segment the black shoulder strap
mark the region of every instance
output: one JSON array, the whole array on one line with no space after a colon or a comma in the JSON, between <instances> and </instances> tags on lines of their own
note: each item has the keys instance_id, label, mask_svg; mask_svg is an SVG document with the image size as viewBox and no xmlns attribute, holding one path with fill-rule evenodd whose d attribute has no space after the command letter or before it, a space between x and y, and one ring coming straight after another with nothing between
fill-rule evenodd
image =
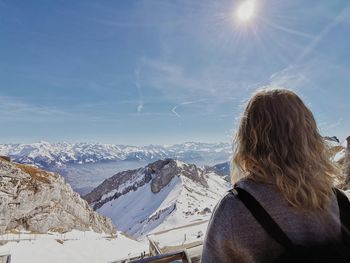
<instances>
[{"instance_id":1,"label":"black shoulder strap","mask_svg":"<svg viewBox=\"0 0 350 263\"><path fill-rule=\"evenodd\" d=\"M271 217L256 199L249 193L243 189L236 186L231 192L237 196L251 213L258 222L265 230L268 234L284 247L288 247L293 246L292 242L285 233L280 227ZM334 193L335 192L339 208L339 213L341 225L341 229L343 241L346 245L350 247L350 202L347 196L343 192L336 188L333 188Z\"/></svg>"},{"instance_id":2,"label":"black shoulder strap","mask_svg":"<svg viewBox=\"0 0 350 263\"><path fill-rule=\"evenodd\" d=\"M242 202L254 217L257 221L272 238L286 248L294 246L292 242L289 238L276 222L272 218L255 198L249 193L243 189L236 186L231 192L236 195Z\"/></svg>"},{"instance_id":3,"label":"black shoulder strap","mask_svg":"<svg viewBox=\"0 0 350 263\"><path fill-rule=\"evenodd\" d=\"M336 188L333 188L333 192L334 191L336 195L339 208L339 213L340 217L341 227L343 241L346 245L350 246L350 203L348 197L340 190Z\"/></svg>"}]
</instances>

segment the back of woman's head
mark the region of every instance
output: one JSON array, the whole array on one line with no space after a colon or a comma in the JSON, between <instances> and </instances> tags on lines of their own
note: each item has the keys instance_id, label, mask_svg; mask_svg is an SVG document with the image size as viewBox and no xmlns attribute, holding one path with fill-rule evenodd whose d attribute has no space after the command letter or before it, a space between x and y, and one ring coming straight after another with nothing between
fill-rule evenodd
<instances>
[{"instance_id":1,"label":"back of woman's head","mask_svg":"<svg viewBox=\"0 0 350 263\"><path fill-rule=\"evenodd\" d=\"M267 89L256 92L249 102L242 117L235 141L235 150L233 158L234 165L246 176L257 181L275 184L290 204L296 207L324 209L329 205L334 180L337 175L337 169L328 158L325 143L318 131L313 115L303 102L294 92L283 89Z\"/></svg>"}]
</instances>

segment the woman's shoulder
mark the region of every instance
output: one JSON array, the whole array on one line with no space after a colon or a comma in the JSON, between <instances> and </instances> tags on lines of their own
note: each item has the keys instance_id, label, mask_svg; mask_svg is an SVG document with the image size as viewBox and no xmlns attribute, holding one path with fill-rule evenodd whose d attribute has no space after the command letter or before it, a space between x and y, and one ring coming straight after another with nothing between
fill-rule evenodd
<instances>
[{"instance_id":1,"label":"woman's shoulder","mask_svg":"<svg viewBox=\"0 0 350 263\"><path fill-rule=\"evenodd\" d=\"M249 188L249 185L253 182L249 182L251 181L247 179L241 179L240 181L236 183L234 187L227 191L225 195L221 198L214 209L213 213L218 213L218 212L222 213L226 212L227 213L232 213L232 209L236 209L244 206L237 196L237 193L235 189L236 186L244 189Z\"/></svg>"},{"instance_id":2,"label":"woman's shoulder","mask_svg":"<svg viewBox=\"0 0 350 263\"><path fill-rule=\"evenodd\" d=\"M239 201L238 197L237 196L234 188L233 188L229 190L228 190L225 195L221 198L217 204L216 209L224 209L229 207L236 206Z\"/></svg>"},{"instance_id":3,"label":"woman's shoulder","mask_svg":"<svg viewBox=\"0 0 350 263\"><path fill-rule=\"evenodd\" d=\"M215 212L219 210L226 210L231 207L235 207L239 202L239 200L237 196L236 195L234 188L232 188L220 199L215 208L214 211Z\"/></svg>"},{"instance_id":4,"label":"woman's shoulder","mask_svg":"<svg viewBox=\"0 0 350 263\"><path fill-rule=\"evenodd\" d=\"M213 211L212 220L219 221L234 221L233 225L237 225L238 222L246 223L251 221L252 216L249 211L241 201L238 197L234 187L224 195L219 201ZM261 184L246 178L244 178L234 185L247 191L257 198L258 201L262 201L263 206L266 204L270 205L274 205L275 201L280 202L281 198L280 194L275 193L274 188L269 185Z\"/></svg>"},{"instance_id":5,"label":"woman's shoulder","mask_svg":"<svg viewBox=\"0 0 350 263\"><path fill-rule=\"evenodd\" d=\"M233 188L227 192L219 201L215 207L213 211L212 218L212 220L229 222L232 220L236 220L242 215L242 211L246 209L244 205L238 198L235 192L234 188Z\"/></svg>"}]
</instances>

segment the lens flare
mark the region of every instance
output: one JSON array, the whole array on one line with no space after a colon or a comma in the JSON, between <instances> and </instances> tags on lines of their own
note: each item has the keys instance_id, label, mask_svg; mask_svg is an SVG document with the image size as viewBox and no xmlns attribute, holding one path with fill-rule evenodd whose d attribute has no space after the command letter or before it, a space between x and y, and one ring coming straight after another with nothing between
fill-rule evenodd
<instances>
[{"instance_id":1,"label":"lens flare","mask_svg":"<svg viewBox=\"0 0 350 263\"><path fill-rule=\"evenodd\" d=\"M240 5L237 10L237 18L242 21L246 21L250 20L254 16L255 10L255 1L253 0L244 0Z\"/></svg>"}]
</instances>

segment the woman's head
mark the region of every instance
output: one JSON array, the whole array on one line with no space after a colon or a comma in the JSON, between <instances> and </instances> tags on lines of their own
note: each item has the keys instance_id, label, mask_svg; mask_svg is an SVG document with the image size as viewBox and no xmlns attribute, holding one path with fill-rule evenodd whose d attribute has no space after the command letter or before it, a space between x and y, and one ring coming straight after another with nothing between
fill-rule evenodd
<instances>
[{"instance_id":1,"label":"woman's head","mask_svg":"<svg viewBox=\"0 0 350 263\"><path fill-rule=\"evenodd\" d=\"M295 207L299 207L323 209L329 204L334 178L337 173L337 169L329 160L323 139L319 133L313 115L303 102L294 92L284 89L265 89L255 93L248 103L241 120L238 132L235 139L235 150L233 158L234 165L244 174L250 178L257 181L273 183L280 189L289 203Z\"/></svg>"}]
</instances>

